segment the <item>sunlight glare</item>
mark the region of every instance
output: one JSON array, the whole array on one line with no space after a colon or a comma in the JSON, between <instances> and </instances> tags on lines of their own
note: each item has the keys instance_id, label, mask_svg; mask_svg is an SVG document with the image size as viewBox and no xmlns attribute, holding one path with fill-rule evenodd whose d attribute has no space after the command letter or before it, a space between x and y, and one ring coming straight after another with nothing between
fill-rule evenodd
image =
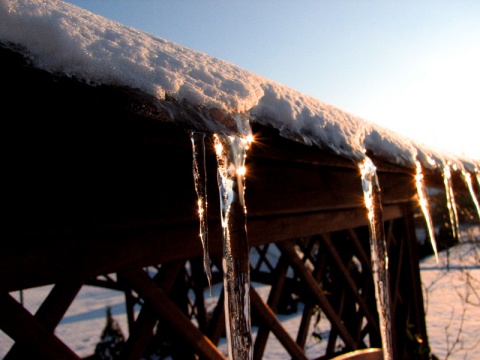
<instances>
[{"instance_id":1,"label":"sunlight glare","mask_svg":"<svg viewBox=\"0 0 480 360\"><path fill-rule=\"evenodd\" d=\"M243 176L247 175L246 174L246 167L244 166L242 166L237 169L237 174Z\"/></svg>"},{"instance_id":2,"label":"sunlight glare","mask_svg":"<svg viewBox=\"0 0 480 360\"><path fill-rule=\"evenodd\" d=\"M214 134L214 138L218 141L215 141L215 145L214 145L216 153L219 157L221 155L223 151L223 147L221 143L218 138L218 135L216 134Z\"/></svg>"}]
</instances>

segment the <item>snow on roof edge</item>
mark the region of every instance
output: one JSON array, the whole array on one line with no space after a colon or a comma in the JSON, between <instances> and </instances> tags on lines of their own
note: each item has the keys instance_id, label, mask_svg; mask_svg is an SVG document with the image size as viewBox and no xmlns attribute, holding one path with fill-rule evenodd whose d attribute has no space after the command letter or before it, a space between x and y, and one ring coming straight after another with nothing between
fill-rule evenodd
<instances>
[{"instance_id":1,"label":"snow on roof edge","mask_svg":"<svg viewBox=\"0 0 480 360\"><path fill-rule=\"evenodd\" d=\"M49 0L0 0L0 42L19 44L27 50L27 55L35 66L51 72L78 78L93 85L101 84L124 86L136 88L161 100L167 96L209 109L218 109L236 116L247 117L262 124L276 127L283 136L326 149L356 161L363 159L365 151L370 151L376 156L392 163L413 168L417 159L429 169L443 168L448 163L459 169L478 172L480 165L479 161L418 144L411 140L314 98L223 61L99 16L66 2ZM208 117L202 117L207 129L219 128Z\"/></svg>"}]
</instances>

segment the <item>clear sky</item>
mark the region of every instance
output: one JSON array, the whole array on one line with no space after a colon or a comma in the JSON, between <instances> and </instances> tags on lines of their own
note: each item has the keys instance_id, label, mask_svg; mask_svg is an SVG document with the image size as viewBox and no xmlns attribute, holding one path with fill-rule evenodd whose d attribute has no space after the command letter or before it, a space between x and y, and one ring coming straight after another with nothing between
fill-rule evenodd
<instances>
[{"instance_id":1,"label":"clear sky","mask_svg":"<svg viewBox=\"0 0 480 360\"><path fill-rule=\"evenodd\" d=\"M307 94L365 119L379 124L420 142L480 159L480 147L478 141L480 126L480 0L437 0L425 1L403 0L314 0L302 1L280 0L163 0L70 0L69 2L116 21L221 59Z\"/></svg>"}]
</instances>

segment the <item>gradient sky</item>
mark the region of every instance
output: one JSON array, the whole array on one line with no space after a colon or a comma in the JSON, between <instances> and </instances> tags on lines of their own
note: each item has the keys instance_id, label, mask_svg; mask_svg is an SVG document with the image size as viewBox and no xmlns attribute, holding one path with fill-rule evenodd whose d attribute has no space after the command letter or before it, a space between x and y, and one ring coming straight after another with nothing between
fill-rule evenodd
<instances>
[{"instance_id":1,"label":"gradient sky","mask_svg":"<svg viewBox=\"0 0 480 360\"><path fill-rule=\"evenodd\" d=\"M480 0L437 0L425 1L403 0L316 0L302 1L280 0L163 0L68 0L73 4L121 23L221 59L307 94L358 116L386 127L425 144L480 159L480 148L477 144L480 131Z\"/></svg>"}]
</instances>

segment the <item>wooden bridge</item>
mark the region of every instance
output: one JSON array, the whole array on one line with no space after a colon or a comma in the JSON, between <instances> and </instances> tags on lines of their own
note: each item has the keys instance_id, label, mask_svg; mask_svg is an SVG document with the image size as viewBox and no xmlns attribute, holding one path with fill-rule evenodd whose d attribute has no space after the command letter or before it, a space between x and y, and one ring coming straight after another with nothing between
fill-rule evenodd
<instances>
[{"instance_id":1,"label":"wooden bridge","mask_svg":"<svg viewBox=\"0 0 480 360\"><path fill-rule=\"evenodd\" d=\"M16 342L4 359L24 359L30 353L39 359L79 359L77 355L55 335L55 329L82 286L90 284L123 291L128 312L129 330L121 359L139 359L152 342L169 344L166 350L175 359L222 359L226 356L217 347L225 331L223 296L218 296L213 312L206 312L204 293L208 286L202 266L202 254L192 170L192 150L187 128L170 121L165 109L149 97L131 89L87 85L73 79L54 75L32 68L18 53L1 48L2 124L2 214L0 264L0 329ZM324 353L318 354L318 359L328 359L348 351L381 346L381 342L370 259L368 226L359 173L356 164L347 159L280 137L277 130L253 123L255 141L248 153L246 200L252 283L269 285L268 297L264 299L251 286L252 321L259 326L254 341L254 359L262 359L269 336L275 336L293 359L307 359L305 344L316 314L321 313L329 331ZM419 272L417 242L414 225L414 212L417 206L414 170L386 163L372 156L377 168L382 192L383 218L388 246L395 359L428 359L428 341ZM215 156L212 144L207 141L207 162L209 214L209 243L214 283L222 283L222 244ZM11 296L11 292L53 283L52 291L35 314L31 314ZM292 311L297 304L302 304L304 310L296 334L289 333L277 316L279 312ZM170 104L179 118L193 116L179 104ZM432 185L441 184L441 175L430 173L426 178ZM133 311L140 304L140 313Z\"/></svg>"}]
</instances>

